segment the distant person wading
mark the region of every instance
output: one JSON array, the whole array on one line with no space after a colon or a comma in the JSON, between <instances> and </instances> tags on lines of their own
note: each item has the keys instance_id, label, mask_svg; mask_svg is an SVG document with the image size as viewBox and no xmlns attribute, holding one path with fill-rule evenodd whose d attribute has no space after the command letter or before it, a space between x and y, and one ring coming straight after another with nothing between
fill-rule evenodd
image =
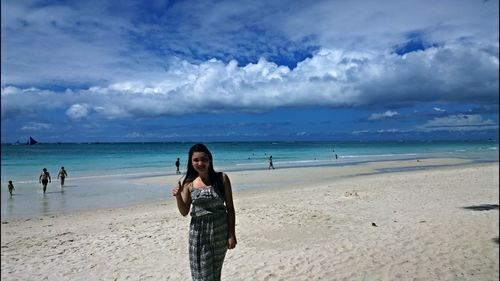
<instances>
[{"instance_id":1,"label":"distant person wading","mask_svg":"<svg viewBox=\"0 0 500 281\"><path fill-rule=\"evenodd\" d=\"M267 169L275 169L273 164L273 160L271 155L269 158L269 168Z\"/></svg>"},{"instance_id":2,"label":"distant person wading","mask_svg":"<svg viewBox=\"0 0 500 281\"><path fill-rule=\"evenodd\" d=\"M180 174L181 173L180 170L180 160L178 157L175 163L176 169L176 174Z\"/></svg>"},{"instance_id":3,"label":"distant person wading","mask_svg":"<svg viewBox=\"0 0 500 281\"><path fill-rule=\"evenodd\" d=\"M60 179L60 186L62 189L65 183L65 178L67 177L67 173L64 167L61 167L61 168L58 174L58 179Z\"/></svg>"},{"instance_id":4,"label":"distant person wading","mask_svg":"<svg viewBox=\"0 0 500 281\"><path fill-rule=\"evenodd\" d=\"M39 183L41 183L43 187L43 191L44 195L46 193L47 185L50 181L51 183L51 178L49 173L46 168L43 168L43 169L39 177Z\"/></svg>"},{"instance_id":5,"label":"distant person wading","mask_svg":"<svg viewBox=\"0 0 500 281\"><path fill-rule=\"evenodd\" d=\"M10 179L8 182L8 188L11 198L13 194L13 190L15 190L15 188L12 181Z\"/></svg>"}]
</instances>

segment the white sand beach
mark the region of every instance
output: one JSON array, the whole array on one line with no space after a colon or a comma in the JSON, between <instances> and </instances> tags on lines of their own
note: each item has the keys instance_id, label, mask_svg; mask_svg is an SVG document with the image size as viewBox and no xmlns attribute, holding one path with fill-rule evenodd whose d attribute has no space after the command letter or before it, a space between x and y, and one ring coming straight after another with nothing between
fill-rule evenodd
<instances>
[{"instance_id":1,"label":"white sand beach","mask_svg":"<svg viewBox=\"0 0 500 281\"><path fill-rule=\"evenodd\" d=\"M222 274L223 280L423 280L499 280L499 163L473 163L460 159L423 159L419 161L389 161L363 164L354 166L298 168L233 172L228 173L233 185L236 211L238 246L228 252ZM1 280L190 280L187 243L188 237L189 217L182 217L177 210L174 198L158 198L157 202L129 207L2 221L1 230ZM168 190L176 183L176 176L136 179L142 183L163 182ZM377 169L386 169L386 173L377 173ZM431 166L431 169L418 169L422 166Z\"/></svg>"}]
</instances>

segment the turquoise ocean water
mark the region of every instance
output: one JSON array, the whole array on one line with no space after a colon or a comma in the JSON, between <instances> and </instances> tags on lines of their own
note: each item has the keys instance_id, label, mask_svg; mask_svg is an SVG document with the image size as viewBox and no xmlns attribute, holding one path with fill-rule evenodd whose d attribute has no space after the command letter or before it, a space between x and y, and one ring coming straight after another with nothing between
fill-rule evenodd
<instances>
[{"instance_id":1,"label":"turquoise ocean water","mask_svg":"<svg viewBox=\"0 0 500 281\"><path fill-rule=\"evenodd\" d=\"M94 143L90 144L38 144L31 146L1 144L1 210L2 220L17 217L27 217L39 214L52 214L83 210L121 206L169 198L170 182L160 186L133 184L129 179L136 177L175 175L175 161L178 156L181 161L181 170L185 170L188 149L193 143ZM267 169L268 157L272 155L275 168L305 166L330 165L354 165L361 162L436 157L457 157L471 159L477 161L498 161L498 141L454 141L452 142L256 142L252 143L236 142L206 143L214 157L215 170L225 171ZM48 193L43 195L38 179L42 168L47 168L51 174L53 181L48 187ZM65 167L69 175L64 189L60 190L57 174L61 166ZM14 196L10 197L7 187L8 180L13 180L15 187Z\"/></svg>"}]
</instances>

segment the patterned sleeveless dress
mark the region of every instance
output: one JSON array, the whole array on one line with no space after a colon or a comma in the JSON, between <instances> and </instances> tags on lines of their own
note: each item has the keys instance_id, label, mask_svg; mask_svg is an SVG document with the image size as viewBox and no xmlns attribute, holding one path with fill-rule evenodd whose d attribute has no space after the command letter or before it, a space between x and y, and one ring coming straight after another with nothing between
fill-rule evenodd
<instances>
[{"instance_id":1,"label":"patterned sleeveless dress","mask_svg":"<svg viewBox=\"0 0 500 281\"><path fill-rule=\"evenodd\" d=\"M193 188L192 183L189 186L192 205L191 210L191 220L189 234L189 256L192 279L196 281L216 281L221 279L221 272L223 263L227 250L228 228L228 217L223 197L211 185L201 189Z\"/></svg>"}]
</instances>

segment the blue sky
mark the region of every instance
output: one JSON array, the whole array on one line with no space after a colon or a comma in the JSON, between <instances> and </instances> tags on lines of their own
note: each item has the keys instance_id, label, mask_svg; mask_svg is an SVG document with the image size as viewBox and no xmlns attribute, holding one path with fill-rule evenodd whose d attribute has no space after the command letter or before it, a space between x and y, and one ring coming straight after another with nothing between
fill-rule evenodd
<instances>
[{"instance_id":1,"label":"blue sky","mask_svg":"<svg viewBox=\"0 0 500 281\"><path fill-rule=\"evenodd\" d=\"M284 1L280 0L216 1L57 1L1 0L1 142L25 141L30 135L43 142L144 141L210 141L349 140L499 139L499 1L450 0L436 1Z\"/></svg>"}]
</instances>

